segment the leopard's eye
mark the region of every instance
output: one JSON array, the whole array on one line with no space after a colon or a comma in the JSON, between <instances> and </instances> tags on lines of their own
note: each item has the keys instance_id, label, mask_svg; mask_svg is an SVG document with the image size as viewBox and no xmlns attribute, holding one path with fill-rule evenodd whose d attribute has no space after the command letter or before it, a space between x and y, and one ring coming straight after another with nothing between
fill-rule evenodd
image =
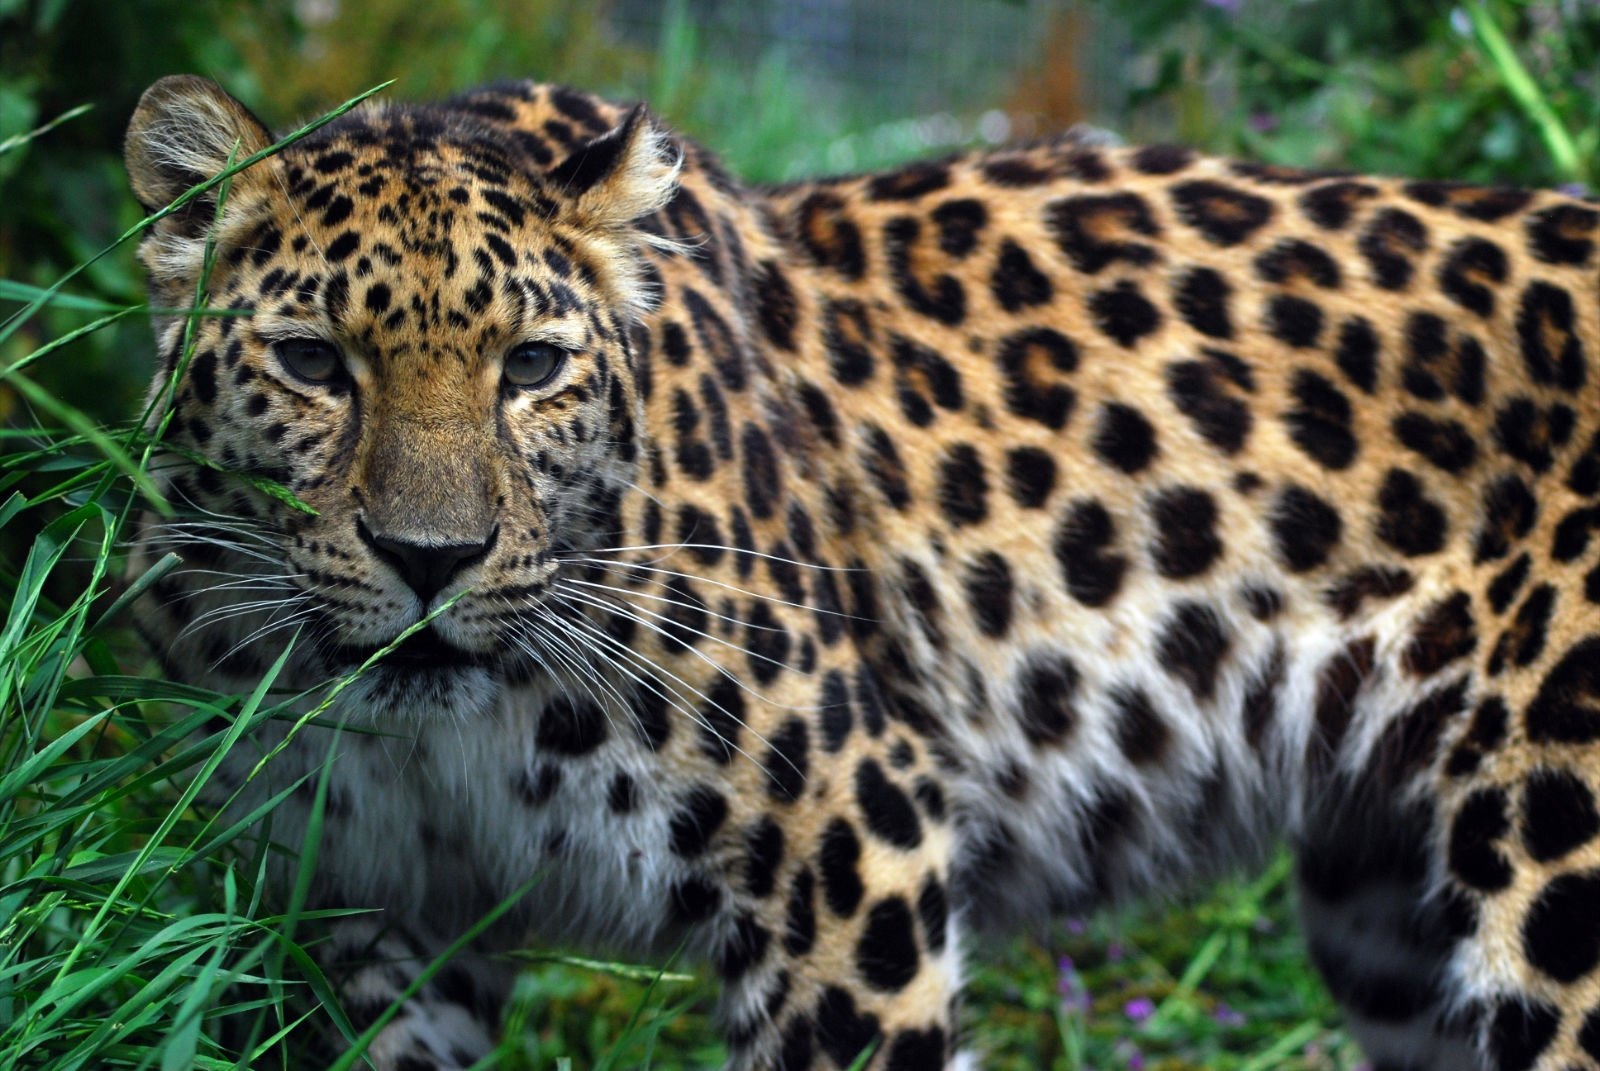
<instances>
[{"instance_id":1,"label":"leopard's eye","mask_svg":"<svg viewBox=\"0 0 1600 1071\"><path fill-rule=\"evenodd\" d=\"M554 379L563 366L568 356L568 351L554 344L546 342L525 342L517 346L509 352L504 361L504 379L510 385L526 388L533 388L545 385Z\"/></svg>"},{"instance_id":2,"label":"leopard's eye","mask_svg":"<svg viewBox=\"0 0 1600 1071\"><path fill-rule=\"evenodd\" d=\"M328 383L342 377L344 370L337 348L329 342L313 338L292 338L273 343L273 350L280 362L294 375L304 380L315 383Z\"/></svg>"}]
</instances>

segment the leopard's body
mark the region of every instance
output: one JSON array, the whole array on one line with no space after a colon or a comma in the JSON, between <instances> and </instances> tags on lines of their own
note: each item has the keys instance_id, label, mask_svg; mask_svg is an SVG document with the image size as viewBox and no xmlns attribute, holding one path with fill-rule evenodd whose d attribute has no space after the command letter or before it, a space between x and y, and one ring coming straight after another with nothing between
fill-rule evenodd
<instances>
[{"instance_id":1,"label":"leopard's body","mask_svg":"<svg viewBox=\"0 0 1600 1071\"><path fill-rule=\"evenodd\" d=\"M966 1062L957 1032L963 934L1185 884L1292 842L1311 950L1377 1067L1600 1067L1600 411L1597 211L1562 195L1278 171L1168 149L1106 150L1062 140L771 191L742 188L698 148L587 95L529 84L487 89L439 106L362 108L235 177L219 219L207 302L254 313L198 322L170 437L224 466L278 479L318 513L304 514L204 468L167 476L174 497L211 513L207 528L148 526L140 560L176 542L195 563L146 599L141 619L174 676L247 688L304 623L285 677L303 687L351 668L465 588L429 628L360 678L328 714L382 730L339 737L315 888L319 904L382 907L383 942L424 958L532 878L540 879L482 948L537 937L707 956L725 981L724 1016L733 1068L845 1067L876 1041L872 1066L906 1071ZM178 79L154 86L129 130L134 189L153 207L269 139L257 122L210 83ZM463 1066L487 1045L503 977L470 957L453 986L431 986L378 1040L380 1067ZM157 303L180 304L196 292L210 207L167 220L145 246ZM331 735L304 730L249 799L320 763ZM351 978L357 1010L389 996L406 972L390 964ZM309 790L274 814L273 837L298 845ZM157 323L164 377L183 357L183 319ZM225 587L206 569L268 577L265 592ZM529 352L556 371L522 383Z\"/></svg>"}]
</instances>

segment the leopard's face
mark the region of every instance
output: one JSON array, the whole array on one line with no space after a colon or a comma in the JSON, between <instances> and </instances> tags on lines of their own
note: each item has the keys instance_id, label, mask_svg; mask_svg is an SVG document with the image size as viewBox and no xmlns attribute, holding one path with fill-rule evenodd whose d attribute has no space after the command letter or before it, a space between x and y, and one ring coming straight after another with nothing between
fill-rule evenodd
<instances>
[{"instance_id":1,"label":"leopard's face","mask_svg":"<svg viewBox=\"0 0 1600 1071\"><path fill-rule=\"evenodd\" d=\"M595 228L580 202L605 184L596 167L629 168L629 152L661 158L637 123L592 142L588 174L533 174L511 144L373 114L297 145L238 177L219 217L210 269L182 257L181 235L160 234L145 247L146 264L171 297L203 290L207 304L247 315L200 318L175 396L169 442L227 472L270 479L289 489L304 509L264 499L240 480L179 466L169 481L175 500L204 516L249 519L254 534L219 571L270 577L281 589L276 621L248 614L212 627L226 642L281 620L302 624L318 669L335 674L354 669L430 614L429 624L379 661L365 685L391 701L408 696L452 708L499 678L534 669L562 562L615 539L617 499L637 472L639 407L628 337L637 310L648 298L636 275L637 239L621 226ZM161 329L168 368L182 363L183 323ZM205 654L219 642L202 627L193 634Z\"/></svg>"}]
</instances>

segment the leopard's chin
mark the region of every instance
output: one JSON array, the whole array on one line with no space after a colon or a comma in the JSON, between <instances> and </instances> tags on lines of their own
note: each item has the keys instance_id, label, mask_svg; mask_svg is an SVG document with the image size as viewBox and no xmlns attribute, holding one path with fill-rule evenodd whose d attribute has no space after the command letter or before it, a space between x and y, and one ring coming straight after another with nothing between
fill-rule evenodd
<instances>
[{"instance_id":1,"label":"leopard's chin","mask_svg":"<svg viewBox=\"0 0 1600 1071\"><path fill-rule=\"evenodd\" d=\"M486 716L492 711L505 684L488 666L466 662L425 664L403 660L391 662L386 659L362 672L341 695L333 714L350 724L413 726L433 721L460 723Z\"/></svg>"}]
</instances>

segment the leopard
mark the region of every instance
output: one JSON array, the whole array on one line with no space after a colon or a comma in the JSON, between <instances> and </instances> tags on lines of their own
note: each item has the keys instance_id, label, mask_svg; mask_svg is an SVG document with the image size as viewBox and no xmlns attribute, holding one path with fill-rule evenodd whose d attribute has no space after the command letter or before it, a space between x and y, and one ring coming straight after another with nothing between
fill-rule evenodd
<instances>
[{"instance_id":1,"label":"leopard","mask_svg":"<svg viewBox=\"0 0 1600 1071\"><path fill-rule=\"evenodd\" d=\"M246 811L266 805L276 859L316 854L307 906L346 912L317 948L357 1030L381 1023L366 1056L379 1069L463 1068L493 1050L515 950L543 942L708 964L720 982L717 1015L730 1070L977 1068L983 1055L960 1008L966 953L977 941L1259 866L1286 844L1308 952L1375 1069L1600 1069L1600 319L1596 204L1566 193L1306 170L1057 136L852 176L750 186L646 109L539 82L497 83L431 105L369 101L282 139L212 80L171 75L144 92L124 143L131 190L154 219L142 240L157 351L151 401L167 460L152 470L173 512L144 512L130 552L136 574L175 553L181 564L140 593L136 617L165 675L243 693L269 677L301 705L251 731L213 779Z\"/></svg>"}]
</instances>

